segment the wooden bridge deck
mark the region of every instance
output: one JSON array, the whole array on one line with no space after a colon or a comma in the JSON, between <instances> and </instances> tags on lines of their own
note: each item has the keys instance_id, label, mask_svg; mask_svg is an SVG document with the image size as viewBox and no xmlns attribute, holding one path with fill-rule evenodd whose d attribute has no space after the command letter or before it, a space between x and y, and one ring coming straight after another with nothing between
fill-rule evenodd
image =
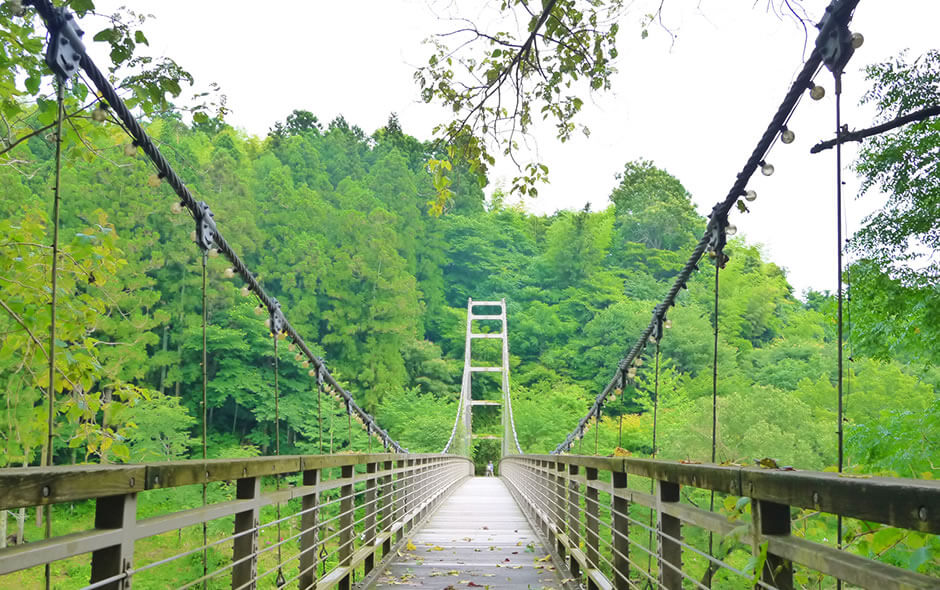
<instances>
[{"instance_id":1,"label":"wooden bridge deck","mask_svg":"<svg viewBox=\"0 0 940 590\"><path fill-rule=\"evenodd\" d=\"M563 588L562 581L551 558L502 481L494 477L475 477L467 480L441 505L424 526L414 532L393 562L384 568L371 588L400 590L409 587L462 590L466 588L483 587L506 589L518 588L542 590Z\"/></svg>"}]
</instances>

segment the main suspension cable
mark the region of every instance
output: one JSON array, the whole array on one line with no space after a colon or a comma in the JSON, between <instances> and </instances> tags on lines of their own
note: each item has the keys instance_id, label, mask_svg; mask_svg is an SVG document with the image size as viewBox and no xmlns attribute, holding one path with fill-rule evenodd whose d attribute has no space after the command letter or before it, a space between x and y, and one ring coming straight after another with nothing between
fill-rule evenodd
<instances>
[{"instance_id":1,"label":"main suspension cable","mask_svg":"<svg viewBox=\"0 0 940 590\"><path fill-rule=\"evenodd\" d=\"M341 397L348 401L351 410L359 416L366 427L370 425L395 452L404 452L403 448L375 423L374 419L354 401L351 393L344 389L326 367L324 361L313 353L297 331L287 320L275 298L271 297L222 235L211 219L211 213L205 203L196 201L183 181L133 115L108 79L98 68L86 52L81 51L79 66L85 73L133 140L133 144L144 152L157 169L159 178L164 179L180 199L182 205L190 211L197 223L207 221L211 225L210 240L206 247L213 246L232 263L233 269L245 282L247 287L273 315L277 313L282 320L280 328L317 369L324 368L324 379L335 388ZM68 13L55 8L50 0L30 0L23 2L34 6L50 31L55 31L62 27Z\"/></svg>"},{"instance_id":2,"label":"main suspension cable","mask_svg":"<svg viewBox=\"0 0 940 590\"><path fill-rule=\"evenodd\" d=\"M683 289L712 240L714 231L727 225L728 213L741 196L745 195L745 188L758 167L762 165L766 154L784 128L804 92L811 87L811 82L824 60L819 45L824 38L822 30L816 45L804 64L743 167L736 177L726 197L713 208L704 234L676 278L666 296L654 309L653 317L648 325L618 364L618 369L629 367L646 346L658 323L662 321L668 309L674 305L679 292ZM597 409L621 380L619 369L607 385L597 396L587 414L555 449L553 455L569 449L588 419L596 414ZM831 23L848 24L859 0L832 0L826 11L826 18Z\"/></svg>"}]
</instances>

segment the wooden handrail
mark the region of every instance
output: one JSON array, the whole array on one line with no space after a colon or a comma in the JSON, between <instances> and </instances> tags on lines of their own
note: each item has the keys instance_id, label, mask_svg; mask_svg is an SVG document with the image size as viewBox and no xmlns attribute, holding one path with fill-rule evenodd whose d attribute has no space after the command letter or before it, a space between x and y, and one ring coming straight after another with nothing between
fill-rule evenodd
<instances>
[{"instance_id":1,"label":"wooden handrail","mask_svg":"<svg viewBox=\"0 0 940 590\"><path fill-rule=\"evenodd\" d=\"M790 535L792 506L927 533L940 533L940 481L920 480L703 464L642 459L564 455L522 455L502 458L499 472L505 476L516 499L563 560L567 555L569 574L591 589L634 587L631 574L657 577L654 586L679 590L690 573L682 566L683 553L691 550L684 538L683 528L691 526L722 536L736 534L757 553L765 552L759 577L768 588L793 589L793 563L865 588L890 589L926 589L940 587L938 579ZM751 498L751 523L730 520L724 515L680 501L682 487ZM647 524L629 516L632 503L649 508L656 517L650 531L657 538L653 547L635 547L629 531L639 529L645 538ZM629 476L641 476L645 491L627 487ZM642 566L649 559L658 564L651 575ZM598 513L604 516L603 535L598 536ZM607 494L598 511L598 494ZM649 493L651 481L656 483L654 493Z\"/></svg>"}]
</instances>

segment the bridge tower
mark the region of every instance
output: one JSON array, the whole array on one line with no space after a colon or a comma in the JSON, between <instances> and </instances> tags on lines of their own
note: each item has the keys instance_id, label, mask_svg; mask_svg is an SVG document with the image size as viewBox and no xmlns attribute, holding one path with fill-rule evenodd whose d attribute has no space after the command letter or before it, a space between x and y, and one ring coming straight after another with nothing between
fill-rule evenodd
<instances>
[{"instance_id":1,"label":"bridge tower","mask_svg":"<svg viewBox=\"0 0 940 590\"><path fill-rule=\"evenodd\" d=\"M509 355L506 308L505 299L498 301L476 301L468 299L464 370L461 388L461 405L462 411L461 422L465 446L468 455L472 452L474 439L499 438L502 456L521 452L516 437L512 412L509 383ZM500 408L500 418L502 435L498 436L473 433L473 420L474 408L495 407ZM475 366L473 358L473 343L488 339L500 340L501 345L500 366ZM490 399L474 399L473 390L474 376L481 373L500 373L500 401ZM499 322L500 331L484 333L473 331L473 322L478 320ZM486 312L476 313L474 308L498 308L498 313ZM482 379L481 383L486 384L491 383L488 379Z\"/></svg>"}]
</instances>

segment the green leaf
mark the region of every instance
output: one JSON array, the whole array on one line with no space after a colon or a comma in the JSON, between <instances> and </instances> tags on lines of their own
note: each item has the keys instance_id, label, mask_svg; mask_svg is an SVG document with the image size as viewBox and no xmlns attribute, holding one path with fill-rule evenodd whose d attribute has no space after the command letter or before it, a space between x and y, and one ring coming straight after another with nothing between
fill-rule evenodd
<instances>
[{"instance_id":1,"label":"green leaf","mask_svg":"<svg viewBox=\"0 0 940 590\"><path fill-rule=\"evenodd\" d=\"M82 13L94 10L95 6L93 0L72 0L68 3L72 10L78 13Z\"/></svg>"},{"instance_id":2,"label":"green leaf","mask_svg":"<svg viewBox=\"0 0 940 590\"><path fill-rule=\"evenodd\" d=\"M142 44L149 45L149 42L146 37L142 31L138 30L139 31L135 31L135 41L138 43Z\"/></svg>"},{"instance_id":3,"label":"green leaf","mask_svg":"<svg viewBox=\"0 0 940 590\"><path fill-rule=\"evenodd\" d=\"M928 547L925 546L918 549L911 554L907 567L913 571L917 571L920 566L927 562L930 558L930 553Z\"/></svg>"},{"instance_id":4,"label":"green leaf","mask_svg":"<svg viewBox=\"0 0 940 590\"><path fill-rule=\"evenodd\" d=\"M99 42L105 42L112 43L118 41L121 37L121 33L115 28L108 28L98 32L93 38L94 41Z\"/></svg>"},{"instance_id":5,"label":"green leaf","mask_svg":"<svg viewBox=\"0 0 940 590\"><path fill-rule=\"evenodd\" d=\"M24 82L26 88L32 96L38 93L41 80L37 73L26 78Z\"/></svg>"}]
</instances>

